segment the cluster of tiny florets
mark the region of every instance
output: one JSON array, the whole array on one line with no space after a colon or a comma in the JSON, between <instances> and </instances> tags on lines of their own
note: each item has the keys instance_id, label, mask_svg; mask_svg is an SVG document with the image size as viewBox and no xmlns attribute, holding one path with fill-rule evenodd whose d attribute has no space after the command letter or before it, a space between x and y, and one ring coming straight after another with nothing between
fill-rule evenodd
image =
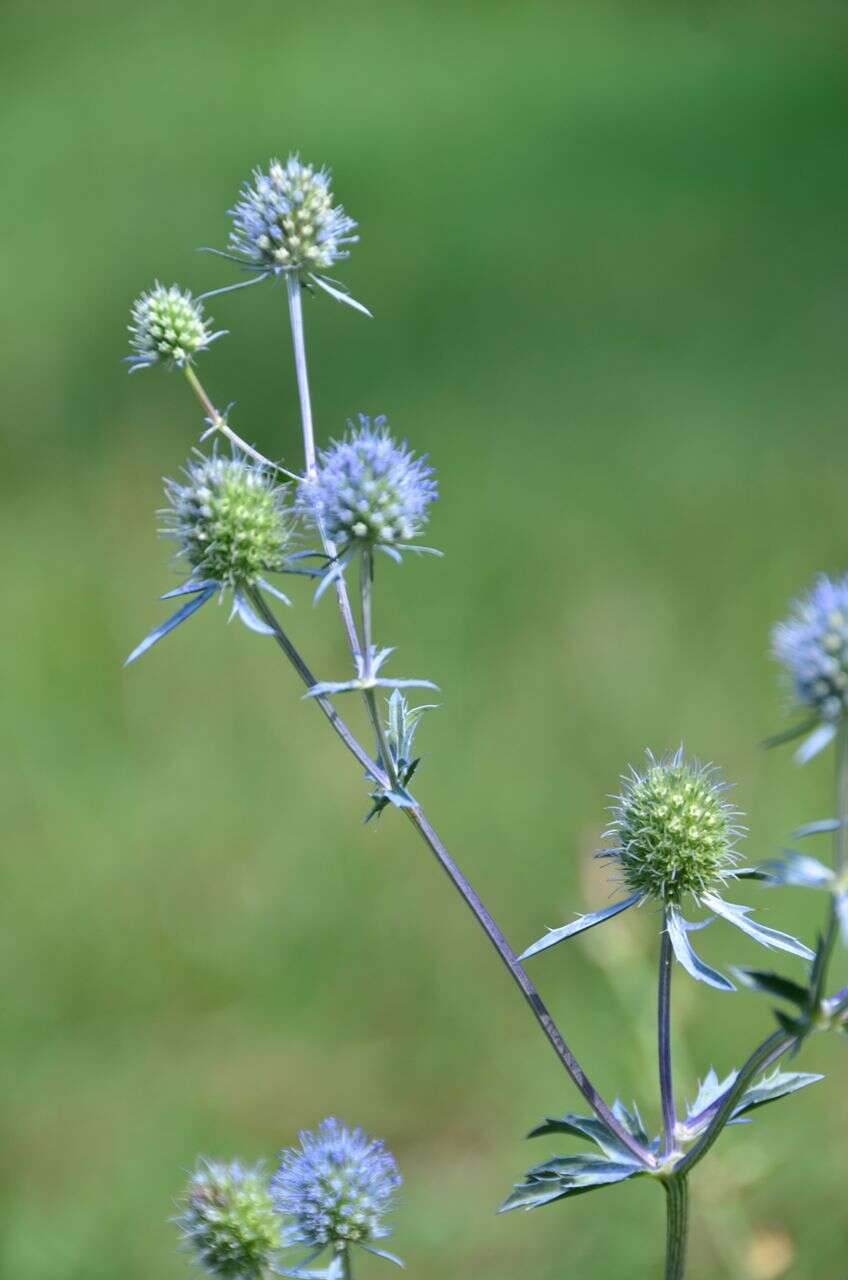
<instances>
[{"instance_id":1,"label":"cluster of tiny florets","mask_svg":"<svg viewBox=\"0 0 848 1280\"><path fill-rule=\"evenodd\" d=\"M836 719L848 709L848 575L837 581L822 575L807 595L795 602L792 615L773 629L773 653L786 668L792 679L795 695L800 702L813 708L826 720Z\"/></svg>"},{"instance_id":2,"label":"cluster of tiny florets","mask_svg":"<svg viewBox=\"0 0 848 1280\"><path fill-rule=\"evenodd\" d=\"M214 454L190 460L184 472L185 482L166 480L166 495L170 505L164 513L167 523L164 531L178 542L180 550L191 566L194 578L218 582L223 586L238 587L252 585L260 574L280 571L292 540L291 521L283 488L276 483L270 469L249 463L240 456L224 457Z\"/></svg>"},{"instance_id":3,"label":"cluster of tiny florets","mask_svg":"<svg viewBox=\"0 0 848 1280\"><path fill-rule=\"evenodd\" d=\"M320 453L317 474L301 482L298 497L298 507L321 526L328 537L342 550L351 544L374 545L404 545L416 536L426 523L428 506L438 495L432 469L423 458L416 458L405 445L394 441L382 416L372 422L362 414L357 426L350 425L347 436Z\"/></svg>"},{"instance_id":4,"label":"cluster of tiny florets","mask_svg":"<svg viewBox=\"0 0 848 1280\"><path fill-rule=\"evenodd\" d=\"M288 157L287 162L272 161L267 174L257 167L253 174L253 183L244 185L240 200L230 212L233 220L230 247L234 254L252 264L270 271L323 272L349 254L344 246L358 239L353 233L357 225L340 206L333 206L329 171L303 164L297 155Z\"/></svg>"},{"instance_id":5,"label":"cluster of tiny florets","mask_svg":"<svg viewBox=\"0 0 848 1280\"><path fill-rule=\"evenodd\" d=\"M662 901L666 905L677 905L686 893L698 897L721 882L737 860L733 847L741 831L733 824L738 814L725 800L726 785L719 781L713 769L685 761L680 751L659 761L649 754L648 765L643 774L633 770L623 780L623 790L612 810L613 820L604 837L615 843L600 854L618 861L628 891Z\"/></svg>"},{"instance_id":6,"label":"cluster of tiny florets","mask_svg":"<svg viewBox=\"0 0 848 1280\"><path fill-rule=\"evenodd\" d=\"M198 1262L208 1274L233 1280L262 1280L276 1251L281 1247L281 1221L274 1209L268 1186L268 1179L260 1167L247 1168L237 1163L202 1162L191 1176L184 1199L182 1212L176 1220L187 1246L193 1251Z\"/></svg>"},{"instance_id":7,"label":"cluster of tiny florets","mask_svg":"<svg viewBox=\"0 0 848 1280\"><path fill-rule=\"evenodd\" d=\"M284 1235L287 1243L341 1249L352 1244L366 1244L390 1234L382 1219L392 1208L401 1179L395 1160L380 1140L371 1139L359 1128L349 1130L333 1117L323 1121L315 1132L301 1132L300 1146L283 1151L280 1165L271 1182L271 1192L275 1209L287 1219Z\"/></svg>"},{"instance_id":8,"label":"cluster of tiny florets","mask_svg":"<svg viewBox=\"0 0 848 1280\"><path fill-rule=\"evenodd\" d=\"M152 289L142 294L132 306L129 330L133 355L127 359L135 367L149 366L161 361L169 361L180 367L188 363L197 352L206 348L219 334L212 334L210 322L205 318L202 304L187 291L182 290L175 284L167 288L157 282Z\"/></svg>"}]
</instances>

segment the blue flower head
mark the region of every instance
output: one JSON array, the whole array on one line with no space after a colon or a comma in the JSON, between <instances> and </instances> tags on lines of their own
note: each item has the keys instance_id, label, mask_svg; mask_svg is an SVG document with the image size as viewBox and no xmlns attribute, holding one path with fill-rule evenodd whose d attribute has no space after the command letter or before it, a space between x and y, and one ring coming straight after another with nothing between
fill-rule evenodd
<instances>
[{"instance_id":1,"label":"blue flower head","mask_svg":"<svg viewBox=\"0 0 848 1280\"><path fill-rule=\"evenodd\" d=\"M348 549L380 547L391 552L410 544L422 530L427 520L429 506L438 495L432 469L423 458L415 456L404 443L399 444L391 437L385 418L381 416L372 420L360 414L358 425L349 424L348 435L320 452L317 474L301 481L297 501L298 508L333 541L342 554Z\"/></svg>"},{"instance_id":2,"label":"blue flower head","mask_svg":"<svg viewBox=\"0 0 848 1280\"><path fill-rule=\"evenodd\" d=\"M350 256L346 246L356 241L356 224L341 207L333 204L329 171L302 163L297 155L290 155L286 162L272 161L267 174L257 167L253 174L253 182L243 186L240 199L230 212L234 223L229 242L231 252L243 263L265 273L296 272L304 275L327 272L338 261Z\"/></svg>"},{"instance_id":3,"label":"blue flower head","mask_svg":"<svg viewBox=\"0 0 848 1280\"><path fill-rule=\"evenodd\" d=\"M682 748L657 760L649 751L644 771L629 770L612 811L613 819L604 836L610 842L598 855L617 864L628 897L549 932L523 952L522 960L644 902L653 901L662 907L667 931L677 959L692 976L722 990L733 990L732 982L697 956L687 934L711 922L690 923L680 910L686 898L732 924L762 944L812 960L813 952L793 937L752 920L750 907L726 902L720 892L728 880L751 873L737 868L735 844L742 832L735 822L741 815L725 800L727 788L713 768L685 759Z\"/></svg>"},{"instance_id":4,"label":"blue flower head","mask_svg":"<svg viewBox=\"0 0 848 1280\"><path fill-rule=\"evenodd\" d=\"M284 1238L285 1244L300 1244L319 1251L326 1247L341 1251L354 1244L369 1247L389 1234L383 1218L393 1207L401 1179L394 1157L387 1151L382 1141L370 1138L360 1129L347 1129L335 1117L323 1120L315 1132L300 1132L300 1146L282 1151L280 1166L271 1181L271 1194L275 1208L285 1219Z\"/></svg>"},{"instance_id":5,"label":"blue flower head","mask_svg":"<svg viewBox=\"0 0 848 1280\"><path fill-rule=\"evenodd\" d=\"M773 653L787 670L795 700L813 713L813 720L800 726L797 733L803 733L818 721L818 728L798 752L798 760L805 761L828 743L834 735L838 721L848 709L848 574L836 581L822 574L807 594L794 602L791 615L774 627L772 635ZM793 730L780 738L796 736Z\"/></svg>"},{"instance_id":6,"label":"blue flower head","mask_svg":"<svg viewBox=\"0 0 848 1280\"><path fill-rule=\"evenodd\" d=\"M189 1181L180 1215L175 1219L185 1242L202 1268L210 1275L228 1280L262 1280L276 1251L281 1246L281 1222L274 1209L268 1187L268 1178L260 1167L245 1167L237 1162L227 1163L201 1161Z\"/></svg>"},{"instance_id":7,"label":"blue flower head","mask_svg":"<svg viewBox=\"0 0 848 1280\"><path fill-rule=\"evenodd\" d=\"M144 293L133 303L129 331L133 354L127 358L133 370L163 362L179 368L191 362L196 353L206 349L223 331L213 333L201 302L175 284L168 288L156 282L152 289Z\"/></svg>"},{"instance_id":8,"label":"blue flower head","mask_svg":"<svg viewBox=\"0 0 848 1280\"><path fill-rule=\"evenodd\" d=\"M250 629L266 634L272 630L254 613L246 594L258 585L288 604L288 598L267 580L266 573L297 572L287 561L292 544L292 520L284 487L276 483L273 469L249 462L239 453L226 458L214 452L210 457L198 452L185 468L183 481L167 480L164 488L169 506L162 512L165 522L162 533L178 542L178 555L187 562L191 572L185 583L161 597L190 596L188 602L144 639L126 661L133 661L217 594L230 590L233 598L233 610Z\"/></svg>"}]
</instances>

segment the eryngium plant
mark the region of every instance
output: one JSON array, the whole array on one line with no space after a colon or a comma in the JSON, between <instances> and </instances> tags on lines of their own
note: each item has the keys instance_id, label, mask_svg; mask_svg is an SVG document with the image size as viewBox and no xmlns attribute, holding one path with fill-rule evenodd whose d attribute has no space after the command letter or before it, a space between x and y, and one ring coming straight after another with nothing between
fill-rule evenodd
<instances>
[{"instance_id":1,"label":"eryngium plant","mask_svg":"<svg viewBox=\"0 0 848 1280\"><path fill-rule=\"evenodd\" d=\"M330 194L328 172L293 157L256 170L233 211L228 257L250 274L246 283L284 279L303 437L303 469L293 475L238 435L198 380L191 356L212 342L197 302L177 290L169 326L144 301L131 326L136 361L181 367L204 412L201 440L213 433L230 441L232 456L197 456L181 482L169 483L165 531L176 539L190 576L173 594L191 598L130 655L135 658L217 593L231 593L235 611L251 629L272 639L365 777L370 818L394 809L412 826L470 908L591 1114L548 1119L531 1134L586 1139L596 1149L557 1156L533 1167L502 1206L529 1209L636 1177L651 1177L667 1193L666 1280L684 1275L688 1213L688 1175L730 1123L821 1078L777 1066L817 1026L846 1026L848 991L825 996L825 979L839 923L848 932L845 831L848 820L848 699L845 694L848 584L822 581L775 636L775 650L792 671L796 698L809 709L812 718L780 739L811 730L803 757L838 739L837 814L799 829L798 836L833 830L837 849L831 869L799 853L752 869L738 866L739 817L717 772L677 752L653 757L624 777L600 855L609 861L624 897L548 932L519 957L452 857L410 787L421 763L412 743L428 705L409 706L406 686L435 687L430 680L387 677L382 670L392 650L375 642L376 553L400 562L404 550L414 550L438 493L429 463L391 435L385 418L360 416L344 435L318 448L313 424L302 298L315 287L362 312L366 309L323 273L348 254L355 226ZM657 1056L660 1127L653 1134L638 1106L604 1098L573 1053L521 961L635 906L653 910L658 933ZM377 1247L398 1178L394 1162L379 1144L330 1120L285 1155L269 1189L274 1212L283 1216L282 1238L312 1252L286 1275L348 1277L353 1246L388 1257ZM682 1107L671 1069L671 988L674 957L693 978L725 992L735 989L729 977L697 956L688 935L717 916L763 945L798 957L810 965L802 978L737 967L732 971L745 985L778 997L792 1007L740 1067L723 1077L708 1068L691 1104ZM268 574L300 574L317 580L316 596L333 587L349 652L349 668L342 679L319 679L284 629L272 603L283 596ZM828 888L831 904L828 928L814 953L790 935L752 919L752 908L725 900L727 885L750 878ZM365 745L338 712L336 699L361 699L372 741ZM197 1214L198 1239L210 1243L206 1219ZM325 1270L310 1270L323 1252L330 1255ZM256 1258L271 1239L259 1232ZM356 609L351 600L349 577L355 578ZM264 1216L269 1204L254 1186ZM386 710L376 695L389 690ZM308 550L292 551L301 537Z\"/></svg>"}]
</instances>

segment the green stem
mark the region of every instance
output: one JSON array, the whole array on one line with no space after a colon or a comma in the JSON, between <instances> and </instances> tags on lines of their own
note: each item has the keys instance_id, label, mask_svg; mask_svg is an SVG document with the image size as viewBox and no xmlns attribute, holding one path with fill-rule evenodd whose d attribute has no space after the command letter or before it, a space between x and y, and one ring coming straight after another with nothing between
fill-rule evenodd
<instances>
[{"instance_id":1,"label":"green stem","mask_svg":"<svg viewBox=\"0 0 848 1280\"><path fill-rule=\"evenodd\" d=\"M838 882L844 877L846 860L846 826L848 822L848 717L843 717L838 729L835 757L835 804L837 825L834 832L833 847L834 870ZM828 918L824 934L811 969L808 1005L808 1013L813 1020L821 1009L831 960L840 931L840 924L836 893L831 893Z\"/></svg>"},{"instance_id":2,"label":"green stem","mask_svg":"<svg viewBox=\"0 0 848 1280\"><path fill-rule=\"evenodd\" d=\"M184 366L184 372L187 380L202 407L211 427L222 434L241 451L263 466L267 466L290 477L292 473L272 462L241 438L229 425L213 404L191 365L187 362Z\"/></svg>"},{"instance_id":3,"label":"green stem","mask_svg":"<svg viewBox=\"0 0 848 1280\"><path fill-rule=\"evenodd\" d=\"M663 1183L666 1194L667 1212L666 1254L664 1280L682 1280L685 1270L689 1207L688 1183L686 1177L676 1174L665 1179Z\"/></svg>"},{"instance_id":4,"label":"green stem","mask_svg":"<svg viewBox=\"0 0 848 1280\"><path fill-rule=\"evenodd\" d=\"M353 1280L353 1269L350 1249L347 1245L341 1254L342 1270L342 1280Z\"/></svg>"}]
</instances>

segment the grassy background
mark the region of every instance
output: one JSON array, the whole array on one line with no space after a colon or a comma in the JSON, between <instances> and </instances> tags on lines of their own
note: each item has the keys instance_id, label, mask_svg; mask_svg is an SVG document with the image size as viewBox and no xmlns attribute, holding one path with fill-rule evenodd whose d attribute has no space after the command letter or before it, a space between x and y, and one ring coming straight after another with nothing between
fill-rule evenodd
<instances>
[{"instance_id":1,"label":"grassy background","mask_svg":"<svg viewBox=\"0 0 848 1280\"><path fill-rule=\"evenodd\" d=\"M0 13L4 403L5 693L4 841L1 1273L22 1280L167 1280L187 1274L166 1217L194 1154L267 1156L330 1111L387 1136L408 1179L395 1240L414 1277L652 1277L659 1271L663 1206L655 1188L641 1182L528 1215L492 1216L513 1178L543 1153L521 1139L531 1122L578 1101L485 943L414 836L392 814L364 830L362 782L271 648L210 608L129 673L120 660L161 614L155 595L173 581L153 532L160 476L178 469L201 425L181 379L151 370L129 380L122 365L128 302L156 276L202 289L231 281L230 267L194 250L226 241L226 209L251 166L293 148L335 167L337 193L363 230L342 278L376 313L371 323L323 299L307 307L317 418L325 437L355 411L383 412L437 463L443 492L429 536L448 556L385 572L378 608L381 637L401 648L398 668L437 679L444 705L424 726L420 797L517 945L608 895L591 856L618 773L644 750L679 743L723 765L750 820L749 856L768 855L796 822L829 812L828 763L796 772L787 753L761 754L754 743L784 723L777 676L766 655L768 627L817 570L845 568L846 12L842 4L374 3L5 3ZM803 1066L829 1071L829 1081L727 1136L696 1178L692 1279L845 1276L846 1050L824 1038L805 1049ZM656 922L646 911L535 962L534 974L600 1086L657 1113L651 1043ZM230 331L200 369L217 401L238 400L234 423L268 453L297 458L296 401L279 288L220 298L212 313ZM770 1023L765 1004L676 982L680 1093L711 1064L728 1071ZM331 604L313 612L302 594L290 622L312 662L329 678L344 667ZM753 893L769 920L813 936L820 901ZM719 925L702 942L712 960L754 962L755 946Z\"/></svg>"}]
</instances>

